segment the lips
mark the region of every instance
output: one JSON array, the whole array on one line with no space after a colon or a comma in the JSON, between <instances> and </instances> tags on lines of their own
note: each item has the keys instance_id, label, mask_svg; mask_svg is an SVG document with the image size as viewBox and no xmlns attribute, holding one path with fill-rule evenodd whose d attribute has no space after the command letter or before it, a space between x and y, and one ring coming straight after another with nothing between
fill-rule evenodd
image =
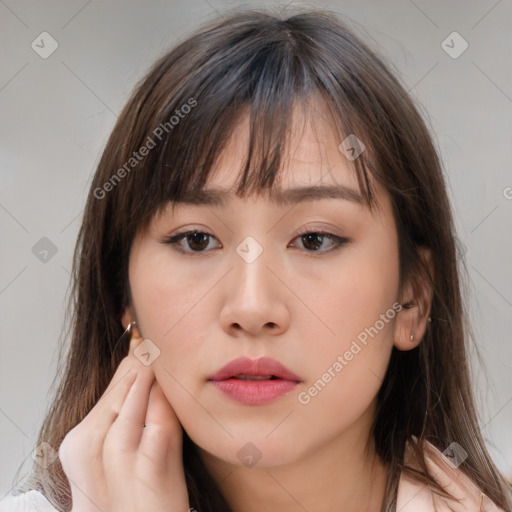
<instances>
[{"instance_id":1,"label":"lips","mask_svg":"<svg viewBox=\"0 0 512 512\"><path fill-rule=\"evenodd\" d=\"M297 382L301 382L301 378L273 358L264 357L254 360L247 357L241 357L231 361L212 376L207 379L211 381L221 381L230 379L251 380L272 380L279 379Z\"/></svg>"},{"instance_id":2,"label":"lips","mask_svg":"<svg viewBox=\"0 0 512 512\"><path fill-rule=\"evenodd\" d=\"M271 358L264 357L254 360L245 357L241 357L230 362L207 380L226 397L233 401L246 405L254 406L268 404L291 393L302 381L299 377L277 361Z\"/></svg>"}]
</instances>

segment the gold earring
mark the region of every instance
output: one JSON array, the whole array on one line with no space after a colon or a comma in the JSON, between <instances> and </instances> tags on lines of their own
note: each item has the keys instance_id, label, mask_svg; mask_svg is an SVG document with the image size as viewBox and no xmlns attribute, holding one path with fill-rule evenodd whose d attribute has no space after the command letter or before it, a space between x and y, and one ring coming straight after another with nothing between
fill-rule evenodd
<instances>
[{"instance_id":1,"label":"gold earring","mask_svg":"<svg viewBox=\"0 0 512 512\"><path fill-rule=\"evenodd\" d=\"M130 335L130 339L132 336L132 332L133 326L137 325L137 322L135 321L131 321L127 327L125 332L128 332Z\"/></svg>"}]
</instances>

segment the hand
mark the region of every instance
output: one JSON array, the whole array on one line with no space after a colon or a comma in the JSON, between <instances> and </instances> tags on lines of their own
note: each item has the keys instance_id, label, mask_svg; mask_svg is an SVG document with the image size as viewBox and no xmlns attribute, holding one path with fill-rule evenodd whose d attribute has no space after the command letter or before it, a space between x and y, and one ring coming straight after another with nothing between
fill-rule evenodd
<instances>
[{"instance_id":1,"label":"hand","mask_svg":"<svg viewBox=\"0 0 512 512\"><path fill-rule=\"evenodd\" d=\"M182 432L181 425L156 380L152 366L145 366L134 356L134 349L141 343L142 338L133 338L130 344L129 354L122 360L104 394L81 422L67 433L59 448L59 457L71 487L73 504L72 512L183 512L189 512L189 504L182 460Z\"/></svg>"}]
</instances>

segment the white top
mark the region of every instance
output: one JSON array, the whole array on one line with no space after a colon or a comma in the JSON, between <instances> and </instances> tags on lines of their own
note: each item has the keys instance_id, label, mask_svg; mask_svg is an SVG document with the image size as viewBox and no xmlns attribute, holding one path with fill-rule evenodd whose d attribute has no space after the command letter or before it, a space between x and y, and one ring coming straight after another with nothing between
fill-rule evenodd
<instances>
[{"instance_id":1,"label":"white top","mask_svg":"<svg viewBox=\"0 0 512 512\"><path fill-rule=\"evenodd\" d=\"M458 469L431 444L427 442L426 459L430 470L439 483L446 486L447 491L453 496L460 498L460 502L445 499L432 492L426 485L416 482L406 475L402 474L399 481L396 512L505 512L481 492L475 484ZM31 490L17 496L9 494L0 501L0 512L58 512L38 490ZM410 466L416 466L406 455L406 464Z\"/></svg>"},{"instance_id":2,"label":"white top","mask_svg":"<svg viewBox=\"0 0 512 512\"><path fill-rule=\"evenodd\" d=\"M41 492L35 490L31 490L13 497L12 493L7 495L0 501L0 512L58 512L50 503Z\"/></svg>"}]
</instances>

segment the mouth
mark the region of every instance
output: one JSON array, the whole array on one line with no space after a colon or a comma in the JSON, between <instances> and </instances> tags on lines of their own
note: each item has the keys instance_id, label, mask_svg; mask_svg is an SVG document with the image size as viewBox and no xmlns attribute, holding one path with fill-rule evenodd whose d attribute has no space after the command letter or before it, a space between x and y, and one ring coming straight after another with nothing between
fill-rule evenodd
<instances>
[{"instance_id":1,"label":"mouth","mask_svg":"<svg viewBox=\"0 0 512 512\"><path fill-rule=\"evenodd\" d=\"M280 362L272 358L266 357L261 357L257 359L251 359L247 357L240 357L231 361L207 379L210 381L218 381L231 379L250 380L280 379L300 382L301 378L295 374Z\"/></svg>"},{"instance_id":2,"label":"mouth","mask_svg":"<svg viewBox=\"0 0 512 512\"><path fill-rule=\"evenodd\" d=\"M239 374L230 378L226 380L240 379L238 380L277 380L281 378L274 375L267 376L269 375L255 375Z\"/></svg>"},{"instance_id":3,"label":"mouth","mask_svg":"<svg viewBox=\"0 0 512 512\"><path fill-rule=\"evenodd\" d=\"M245 357L232 360L207 380L226 397L234 401L247 405L263 405L274 401L290 393L302 380L282 364L272 358L262 358L254 360Z\"/></svg>"}]
</instances>

